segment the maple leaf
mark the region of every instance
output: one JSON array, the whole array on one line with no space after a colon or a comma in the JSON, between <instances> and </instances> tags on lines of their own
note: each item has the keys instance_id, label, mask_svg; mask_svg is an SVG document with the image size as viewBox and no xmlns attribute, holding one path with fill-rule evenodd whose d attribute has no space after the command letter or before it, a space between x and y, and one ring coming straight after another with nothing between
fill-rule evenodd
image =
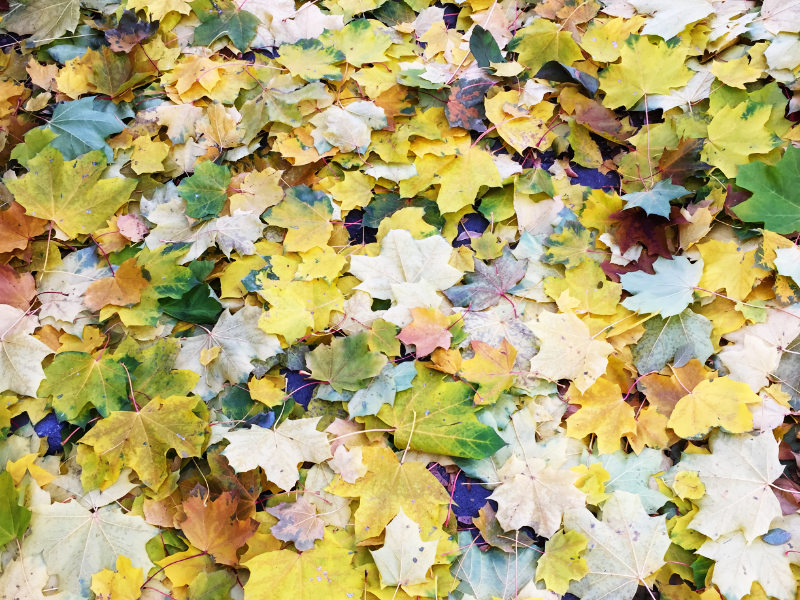
<instances>
[{"instance_id":1,"label":"maple leaf","mask_svg":"<svg viewBox=\"0 0 800 600\"><path fill-rule=\"evenodd\" d=\"M603 505L602 519L598 520L586 509L568 511L563 518L565 531L575 531L583 535L588 541L584 557L588 571L584 578L570 585L571 591L585 600L604 598L608 600L631 600L640 585L649 586L646 580L664 564L664 556L670 544L664 516L651 517L644 511L637 495L617 490Z\"/></svg>"},{"instance_id":2,"label":"maple leaf","mask_svg":"<svg viewBox=\"0 0 800 600\"><path fill-rule=\"evenodd\" d=\"M606 342L592 338L588 326L572 313L560 314L546 312L541 314L536 322L531 324L531 329L540 341L540 349L531 361L530 370L533 375L553 381L564 379L571 379L580 391L586 391L605 370L608 356L614 348Z\"/></svg>"},{"instance_id":3,"label":"maple leaf","mask_svg":"<svg viewBox=\"0 0 800 600\"><path fill-rule=\"evenodd\" d=\"M38 393L45 397L52 397L52 405L61 419L71 421L78 419L90 403L101 415L106 417L113 411L124 410L130 408L128 378L125 368L122 364L107 356L96 357L84 352L60 352L45 370L45 379L39 387Z\"/></svg>"},{"instance_id":4,"label":"maple leaf","mask_svg":"<svg viewBox=\"0 0 800 600\"><path fill-rule=\"evenodd\" d=\"M439 174L440 189L436 199L440 212L445 213L455 212L473 203L479 191L482 186L495 187L501 185L502 179L497 167L492 159L491 154L476 146L470 146L465 150L459 153Z\"/></svg>"},{"instance_id":5,"label":"maple leaf","mask_svg":"<svg viewBox=\"0 0 800 600\"><path fill-rule=\"evenodd\" d=\"M633 106L642 98L650 94L668 94L672 89L684 86L692 76L692 72L685 66L682 59L685 51L680 47L671 47L664 42L659 40L654 43L646 36L630 35L620 49L621 63L611 65L599 74L600 88L607 93L602 104L612 109L621 106L628 108Z\"/></svg>"},{"instance_id":6,"label":"maple leaf","mask_svg":"<svg viewBox=\"0 0 800 600\"><path fill-rule=\"evenodd\" d=\"M791 600L796 590L796 582L787 560L785 552L781 546L772 545L760 539L748 540L739 530L715 540L708 540L697 550L697 554L715 561L711 582L717 586L724 597L738 600L750 594L753 582L758 582L762 587L766 595L784 600Z\"/></svg>"},{"instance_id":7,"label":"maple leaf","mask_svg":"<svg viewBox=\"0 0 800 600\"><path fill-rule=\"evenodd\" d=\"M490 497L498 503L497 520L508 531L530 526L539 535L551 538L560 527L565 511L585 506L585 494L574 485L578 475L572 471L549 464L544 458L532 457L524 462L513 455L503 466L498 473L501 482Z\"/></svg>"},{"instance_id":8,"label":"maple leaf","mask_svg":"<svg viewBox=\"0 0 800 600\"><path fill-rule=\"evenodd\" d=\"M546 542L544 553L537 562L536 581L544 580L548 589L559 594L566 594L570 580L579 580L588 573L588 567L585 559L579 556L586 550L588 539L576 531L563 532L559 531Z\"/></svg>"},{"instance_id":9,"label":"maple leaf","mask_svg":"<svg viewBox=\"0 0 800 600\"><path fill-rule=\"evenodd\" d=\"M188 216L199 219L205 219L209 217L217 216L223 207L227 198L226 191L231 179L229 168L206 161L199 164L192 175L182 181L178 186L177 191L186 202L185 212Z\"/></svg>"},{"instance_id":10,"label":"maple leaf","mask_svg":"<svg viewBox=\"0 0 800 600\"><path fill-rule=\"evenodd\" d=\"M621 437L631 433L635 430L636 425L633 408L624 401L619 386L602 376L582 393L570 393L569 401L582 407L567 420L567 434L578 439L594 434L597 438L598 451L602 454L618 451Z\"/></svg>"},{"instance_id":11,"label":"maple leaf","mask_svg":"<svg viewBox=\"0 0 800 600\"><path fill-rule=\"evenodd\" d=\"M201 21L201 25L194 29L194 43L201 45L210 44L222 36L227 36L238 50L245 51L256 34L256 29L260 22L257 17L230 0L196 0L190 3L193 11Z\"/></svg>"},{"instance_id":12,"label":"maple leaf","mask_svg":"<svg viewBox=\"0 0 800 600\"><path fill-rule=\"evenodd\" d=\"M693 294L702 276L703 261L692 262L684 256L676 256L671 261L660 256L653 265L654 275L638 272L621 274L620 280L624 289L634 294L622 301L622 305L631 310L642 312L660 313L663 318L677 315L684 311L693 300Z\"/></svg>"},{"instance_id":13,"label":"maple leaf","mask_svg":"<svg viewBox=\"0 0 800 600\"><path fill-rule=\"evenodd\" d=\"M793 191L796 187L799 178L797 174L800 170L800 150L790 145L777 165L768 165L762 162L753 162L741 166L736 180L737 185L753 192L750 198L735 206L733 210L738 217L747 221L764 222L767 228L779 233L789 233L800 229L800 207Z\"/></svg>"},{"instance_id":14,"label":"maple leaf","mask_svg":"<svg viewBox=\"0 0 800 600\"><path fill-rule=\"evenodd\" d=\"M41 554L47 567L47 573L59 576L59 590L67 596L86 597L89 592L92 575L104 569L114 569L118 556L128 557L132 568L147 569L152 565L145 549L145 543L158 533L158 529L146 523L141 517L127 514L117 505L99 507L92 512L75 499L51 504L48 494L37 489L35 502L32 506L31 533L25 540L22 551L25 561Z\"/></svg>"},{"instance_id":15,"label":"maple leaf","mask_svg":"<svg viewBox=\"0 0 800 600\"><path fill-rule=\"evenodd\" d=\"M252 359L264 359L277 354L281 351L279 342L275 336L268 335L257 327L261 312L258 307L246 306L232 315L229 310L223 311L213 329L203 334L183 340L175 362L175 368L190 370L200 373L200 377L193 391L204 398L211 398L223 389L225 382L242 383L253 370Z\"/></svg>"},{"instance_id":16,"label":"maple leaf","mask_svg":"<svg viewBox=\"0 0 800 600\"><path fill-rule=\"evenodd\" d=\"M18 494L15 489L13 480L11 475L7 470L0 474L0 543L5 544L14 539L22 538L28 527L31 517L31 511L24 506L18 503Z\"/></svg>"},{"instance_id":17,"label":"maple leaf","mask_svg":"<svg viewBox=\"0 0 800 600\"><path fill-rule=\"evenodd\" d=\"M109 44L110 49L116 52L130 52L135 46L153 35L157 29L159 22L157 21L150 22L138 20L135 12L131 10L125 10L117 23L117 26L104 32L104 36Z\"/></svg>"},{"instance_id":18,"label":"maple leaf","mask_svg":"<svg viewBox=\"0 0 800 600\"><path fill-rule=\"evenodd\" d=\"M580 49L573 39L571 34L555 23L544 19L537 19L529 26L519 30L509 44L508 49L519 53L519 62L527 67L534 73L538 71L540 67L549 61L556 61L566 65L570 65L582 56Z\"/></svg>"},{"instance_id":19,"label":"maple leaf","mask_svg":"<svg viewBox=\"0 0 800 600\"><path fill-rule=\"evenodd\" d=\"M47 228L47 220L29 217L25 214L25 210L18 202L13 202L4 210L0 211L0 252L9 252L14 250L27 248L31 239L42 233Z\"/></svg>"},{"instance_id":20,"label":"maple leaf","mask_svg":"<svg viewBox=\"0 0 800 600\"><path fill-rule=\"evenodd\" d=\"M32 36L31 45L37 45L44 44L61 37L64 33L74 31L80 21L80 0L30 0L27 2L17 1L7 4L5 8L11 10L3 16L3 28L14 33Z\"/></svg>"},{"instance_id":21,"label":"maple leaf","mask_svg":"<svg viewBox=\"0 0 800 600\"><path fill-rule=\"evenodd\" d=\"M136 258L130 258L122 263L114 272L112 277L100 279L90 283L84 294L84 302L90 310L98 310L109 304L120 305L130 305L138 303L141 298L141 291L150 284L142 275L142 270L136 263Z\"/></svg>"},{"instance_id":22,"label":"maple leaf","mask_svg":"<svg viewBox=\"0 0 800 600\"><path fill-rule=\"evenodd\" d=\"M495 305L502 299L511 302L507 294L523 277L526 271L527 261L515 259L510 250L505 246L502 256L493 261L490 265L474 258L474 272L465 274L465 284L449 288L444 293L455 306L469 307L472 311L480 311Z\"/></svg>"},{"instance_id":23,"label":"maple leaf","mask_svg":"<svg viewBox=\"0 0 800 600\"><path fill-rule=\"evenodd\" d=\"M687 309L682 312L664 319L656 315L644 323L645 330L643 335L633 347L633 357L637 370L642 374L661 370L669 361L674 360L673 366L681 367L694 357L704 363L714 350L711 340L712 323L706 318Z\"/></svg>"},{"instance_id":24,"label":"maple leaf","mask_svg":"<svg viewBox=\"0 0 800 600\"><path fill-rule=\"evenodd\" d=\"M771 483L783 473L783 467L778 460L778 445L770 432L756 436L747 434L733 435L715 431L709 437L710 454L683 455L676 467L677 471L696 471L705 487L705 495L695 502L701 508L690 523L690 527L712 539L716 539L741 529L748 542L767 532L773 519L781 514L780 505L771 488Z\"/></svg>"},{"instance_id":25,"label":"maple leaf","mask_svg":"<svg viewBox=\"0 0 800 600\"><path fill-rule=\"evenodd\" d=\"M290 503L283 502L275 506L265 509L268 513L278 518L278 523L272 526L271 532L277 539L293 542L298 551L306 551L315 548L315 540L321 540L324 536L324 522L318 517L316 508L302 495L297 501Z\"/></svg>"},{"instance_id":26,"label":"maple leaf","mask_svg":"<svg viewBox=\"0 0 800 600\"><path fill-rule=\"evenodd\" d=\"M29 315L20 309L12 306L0 304L0 349L0 391L10 391L29 396L35 396L38 388L45 375L41 365L43 359L53 352L48 346L31 335L38 325L38 319L33 315Z\"/></svg>"},{"instance_id":27,"label":"maple leaf","mask_svg":"<svg viewBox=\"0 0 800 600\"><path fill-rule=\"evenodd\" d=\"M445 107L445 114L449 124L453 127L462 127L466 129L482 132L486 130L484 122L485 116L483 102L487 92L493 85L492 81L478 80L458 79L451 87L447 103Z\"/></svg>"},{"instance_id":28,"label":"maple leaf","mask_svg":"<svg viewBox=\"0 0 800 600\"><path fill-rule=\"evenodd\" d=\"M685 365L680 367L672 366L668 376L655 373L645 375L640 379L639 388L646 396L649 403L665 416L670 416L677 402L702 381L716 375L714 372L707 369L697 359L692 359Z\"/></svg>"},{"instance_id":29,"label":"maple leaf","mask_svg":"<svg viewBox=\"0 0 800 600\"><path fill-rule=\"evenodd\" d=\"M380 419L394 427L395 445L401 448L408 447L427 452L478 459L488 457L505 444L492 428L479 422L475 415L472 402L474 392L471 386L461 382L447 381L442 375L419 365L411 388L398 393L393 404L383 406L377 415Z\"/></svg>"},{"instance_id":30,"label":"maple leaf","mask_svg":"<svg viewBox=\"0 0 800 600\"><path fill-rule=\"evenodd\" d=\"M442 236L432 236L418 240L414 239L408 231L396 229L388 232L381 242L381 253L375 257L355 255L351 257L350 272L363 282L355 288L364 291L374 298L394 301L398 303L406 296L437 297L436 308L439 302L436 291L451 288L464 274L448 264L452 248ZM404 325L411 320L409 309L421 306L418 304L409 306L397 306L389 309L384 316L385 319L398 325Z\"/></svg>"},{"instance_id":31,"label":"maple leaf","mask_svg":"<svg viewBox=\"0 0 800 600\"><path fill-rule=\"evenodd\" d=\"M706 17L714 11L712 3L707 0L679 0L675 2L666 2L662 0L628 0L638 13L652 15L652 18L647 21L641 33L645 35L657 35L665 40L675 37L688 25Z\"/></svg>"},{"instance_id":32,"label":"maple leaf","mask_svg":"<svg viewBox=\"0 0 800 600\"><path fill-rule=\"evenodd\" d=\"M475 393L475 404L490 404L496 401L502 392L513 384L515 376L513 372L516 355L516 351L507 340L504 340L499 348L494 348L488 344L477 340L472 340L471 345L475 355L462 363L459 375L468 381L478 384L478 388Z\"/></svg>"},{"instance_id":33,"label":"maple leaf","mask_svg":"<svg viewBox=\"0 0 800 600\"><path fill-rule=\"evenodd\" d=\"M386 127L387 121L384 109L371 102L363 101L356 101L343 108L336 106L329 107L312 118L309 122L316 127L312 133L317 151L323 154L335 146L342 152L355 151L362 153L366 152L370 142L372 130L377 130Z\"/></svg>"},{"instance_id":34,"label":"maple leaf","mask_svg":"<svg viewBox=\"0 0 800 600\"><path fill-rule=\"evenodd\" d=\"M778 371L785 350L791 347L795 338L800 335L800 321L797 317L797 306L780 311L768 309L765 321L744 327L726 334L724 338L735 343L726 345L719 353L720 359L730 372L729 377L735 381L740 381L748 384L754 392L758 392L761 388L769 383L768 376Z\"/></svg>"},{"instance_id":35,"label":"maple leaf","mask_svg":"<svg viewBox=\"0 0 800 600\"><path fill-rule=\"evenodd\" d=\"M459 536L459 545L467 548L453 568L453 573L460 580L457 591L468 598L467 594L477 598L509 598L520 597L523 589L527 589L534 577L539 551L535 546L522 547L512 552L506 552L495 549L483 552L468 531L460 531Z\"/></svg>"},{"instance_id":36,"label":"maple leaf","mask_svg":"<svg viewBox=\"0 0 800 600\"><path fill-rule=\"evenodd\" d=\"M626 252L638 243L647 248L649 253L660 257L669 258L673 255L669 250L667 240L667 231L668 221L656 215L646 215L642 209L634 208L613 213L610 217L613 221L613 238L619 246L622 253Z\"/></svg>"},{"instance_id":37,"label":"maple leaf","mask_svg":"<svg viewBox=\"0 0 800 600\"><path fill-rule=\"evenodd\" d=\"M103 155L100 151L90 152L75 160L66 161L56 147L47 147L28 162L29 172L19 179L4 181L17 201L34 217L51 220L70 237L92 232L102 224L121 206L127 201L136 184L135 180L119 177L101 178L106 167Z\"/></svg>"},{"instance_id":38,"label":"maple leaf","mask_svg":"<svg viewBox=\"0 0 800 600\"><path fill-rule=\"evenodd\" d=\"M406 344L414 344L417 357L427 356L437 348L449 349L452 336L450 329L452 324L450 319L437 310L426 308L411 308L410 313L413 320L397 334L397 339Z\"/></svg>"},{"instance_id":39,"label":"maple leaf","mask_svg":"<svg viewBox=\"0 0 800 600\"><path fill-rule=\"evenodd\" d=\"M386 527L383 547L378 550L370 551L380 573L382 586L408 586L425 582L427 578L428 571L435 561L437 541L423 541L420 535L420 527L400 509L398 513Z\"/></svg>"},{"instance_id":40,"label":"maple leaf","mask_svg":"<svg viewBox=\"0 0 800 600\"><path fill-rule=\"evenodd\" d=\"M35 283L33 276L29 273L18 273L13 269L5 264L0 267L0 304L6 304L26 311L30 306L36 294Z\"/></svg>"},{"instance_id":41,"label":"maple leaf","mask_svg":"<svg viewBox=\"0 0 800 600\"><path fill-rule=\"evenodd\" d=\"M255 532L258 524L254 519L239 520L235 516L238 501L231 492L224 492L212 501L208 496L208 491L198 485L181 504L186 518L180 522L180 527L189 542L199 549L212 555L215 561L227 565L238 565L237 552Z\"/></svg>"},{"instance_id":42,"label":"maple leaf","mask_svg":"<svg viewBox=\"0 0 800 600\"><path fill-rule=\"evenodd\" d=\"M61 103L56 107L47 127L58 135L50 144L61 152L65 159L73 159L92 150L102 150L107 161L111 162L113 155L106 139L109 135L120 132L125 128L120 118L133 116L111 102L97 97L87 97L77 100Z\"/></svg>"},{"instance_id":43,"label":"maple leaf","mask_svg":"<svg viewBox=\"0 0 800 600\"><path fill-rule=\"evenodd\" d=\"M670 417L669 425L677 435L686 438L695 438L704 435L712 428L718 426L729 433L742 433L752 429L753 419L749 405L758 404L762 401L746 384L724 377L701 381L691 392L679 400L675 406Z\"/></svg>"},{"instance_id":44,"label":"maple leaf","mask_svg":"<svg viewBox=\"0 0 800 600\"><path fill-rule=\"evenodd\" d=\"M323 193L312 190L306 186L296 186L287 190L283 200L265 213L264 219L268 224L278 226L287 229L284 245L287 250L294 251L306 251L316 246L325 246L333 229L330 221L333 211L330 197Z\"/></svg>"},{"instance_id":45,"label":"maple leaf","mask_svg":"<svg viewBox=\"0 0 800 600\"><path fill-rule=\"evenodd\" d=\"M386 358L378 352L368 352L368 336L364 331L360 333L342 338L334 338L329 346L320 345L308 354L306 361L313 377L318 380L326 382L337 391L348 390L354 391L364 387L366 381L378 375L386 362Z\"/></svg>"},{"instance_id":46,"label":"maple leaf","mask_svg":"<svg viewBox=\"0 0 800 600\"><path fill-rule=\"evenodd\" d=\"M320 417L286 420L273 430L257 426L224 433L223 437L231 443L222 453L237 473L249 471L258 467L263 469L267 478L284 490L290 490L299 479L298 464L308 461L318 463L331 458L330 447L326 434L315 430Z\"/></svg>"},{"instance_id":47,"label":"maple leaf","mask_svg":"<svg viewBox=\"0 0 800 600\"><path fill-rule=\"evenodd\" d=\"M143 570L132 566L130 559L123 555L118 555L116 562L116 571L105 569L92 575L91 589L98 600L137 600L141 593L140 589L143 579Z\"/></svg>"},{"instance_id":48,"label":"maple leaf","mask_svg":"<svg viewBox=\"0 0 800 600\"><path fill-rule=\"evenodd\" d=\"M735 177L738 173L738 167L748 162L749 157L753 154L766 153L774 147L774 139L767 129L766 125L771 113L771 108L767 105L751 103L746 101L733 106L723 106L714 116L708 127L708 137L701 154L701 160L719 168L727 177ZM777 226L777 231L785 231Z\"/></svg>"},{"instance_id":49,"label":"maple leaf","mask_svg":"<svg viewBox=\"0 0 800 600\"><path fill-rule=\"evenodd\" d=\"M311 600L323 597L354 597L362 590L364 583L364 576L351 566L354 554L345 547L339 545L329 533L324 540L311 549L299 554L290 550L279 550L263 553L245 562L243 566L250 570L251 575L245 586L245 594L249 597L261 597L268 595L276 600ZM282 583L276 587L277 580Z\"/></svg>"},{"instance_id":50,"label":"maple leaf","mask_svg":"<svg viewBox=\"0 0 800 600\"><path fill-rule=\"evenodd\" d=\"M666 179L657 182L651 189L641 192L636 192L623 195L621 199L626 200L625 209L629 209L635 207L640 207L649 215L657 215L668 218L670 214L671 208L670 201L690 194L690 191L682 186L673 184L670 179Z\"/></svg>"},{"instance_id":51,"label":"maple leaf","mask_svg":"<svg viewBox=\"0 0 800 600\"><path fill-rule=\"evenodd\" d=\"M367 474L354 483L348 483L340 479L334 480L326 489L334 495L361 499L359 506L355 513L355 530L356 542L380 535L386 526L401 510L425 532L440 525L444 518L449 497L437 479L419 462L400 463L390 449L372 446L362 448L363 463L367 466Z\"/></svg>"},{"instance_id":52,"label":"maple leaf","mask_svg":"<svg viewBox=\"0 0 800 600\"><path fill-rule=\"evenodd\" d=\"M145 485L156 490L168 475L166 454L171 449L175 449L181 457L200 456L205 440L205 422L193 412L197 404L197 398L172 396L165 399L155 398L139 411L115 411L98 423L80 439L83 450L91 447L93 454L85 453L78 458L84 469L82 477L86 487L93 476L100 476L111 484L115 481L124 465L133 469Z\"/></svg>"}]
</instances>

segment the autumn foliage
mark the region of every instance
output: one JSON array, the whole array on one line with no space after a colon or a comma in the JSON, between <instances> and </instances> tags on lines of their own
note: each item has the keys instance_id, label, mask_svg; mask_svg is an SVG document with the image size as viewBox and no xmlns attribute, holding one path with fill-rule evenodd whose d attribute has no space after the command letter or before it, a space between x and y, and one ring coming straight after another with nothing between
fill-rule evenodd
<instances>
[{"instance_id":1,"label":"autumn foliage","mask_svg":"<svg viewBox=\"0 0 800 600\"><path fill-rule=\"evenodd\" d=\"M0 600L268 600L553 599L795 600L800 569L800 237L800 0L462 0L448 4L429 0L0 0L0 474Z\"/></svg>"}]
</instances>

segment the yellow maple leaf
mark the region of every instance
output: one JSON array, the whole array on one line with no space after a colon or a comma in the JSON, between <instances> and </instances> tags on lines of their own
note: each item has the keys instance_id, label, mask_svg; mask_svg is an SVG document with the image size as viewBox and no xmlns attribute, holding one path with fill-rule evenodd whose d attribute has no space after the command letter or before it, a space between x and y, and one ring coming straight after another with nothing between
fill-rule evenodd
<instances>
[{"instance_id":1,"label":"yellow maple leaf","mask_svg":"<svg viewBox=\"0 0 800 600\"><path fill-rule=\"evenodd\" d=\"M559 531L545 543L545 553L538 559L535 580L544 581L547 589L557 594L562 595L566 593L571 580L579 580L588 573L588 566L584 558L580 556L586 549L588 540L585 536L576 531Z\"/></svg>"},{"instance_id":2,"label":"yellow maple leaf","mask_svg":"<svg viewBox=\"0 0 800 600\"><path fill-rule=\"evenodd\" d=\"M118 555L116 562L116 571L105 569L92 575L91 588L95 595L97 600L136 600L140 597L143 578L143 570L132 566L130 559L123 555Z\"/></svg>"},{"instance_id":3,"label":"yellow maple leaf","mask_svg":"<svg viewBox=\"0 0 800 600\"><path fill-rule=\"evenodd\" d=\"M495 402L503 392L513 384L515 377L513 373L515 359L517 353L515 349L505 338L498 349L484 342L474 340L470 343L474 352L474 357L463 362L461 366L460 375L468 381L478 384L474 399L475 404L490 404Z\"/></svg>"},{"instance_id":4,"label":"yellow maple leaf","mask_svg":"<svg viewBox=\"0 0 800 600\"><path fill-rule=\"evenodd\" d=\"M620 62L611 65L599 74L600 88L607 94L602 102L604 106L611 108L623 107L630 108L648 95L659 94L668 94L672 90L686 85L694 73L685 64L686 50L680 46L670 46L664 41L644 36L630 35L620 49Z\"/></svg>"},{"instance_id":5,"label":"yellow maple leaf","mask_svg":"<svg viewBox=\"0 0 800 600\"><path fill-rule=\"evenodd\" d=\"M633 407L624 402L620 388L617 384L609 382L605 377L600 377L586 392L581 393L576 389L570 389L569 396L570 403L580 405L580 409L567 419L567 435L577 439L582 439L590 435L596 435L599 454L607 454L619 450L621 437L634 433L636 426Z\"/></svg>"},{"instance_id":6,"label":"yellow maple leaf","mask_svg":"<svg viewBox=\"0 0 800 600\"><path fill-rule=\"evenodd\" d=\"M738 243L731 241L725 242L713 239L696 245L703 259L703 272L698 286L712 292L723 289L727 290L727 295L737 300L744 300L755 285L756 281L767 276L769 272L755 266L755 249L745 251Z\"/></svg>"},{"instance_id":7,"label":"yellow maple leaf","mask_svg":"<svg viewBox=\"0 0 800 600\"><path fill-rule=\"evenodd\" d=\"M488 152L476 146L471 146L462 152L440 172L440 189L437 198L437 203L442 213L455 212L466 206L472 205L476 198L481 186L493 187L501 185L501 178L497 168Z\"/></svg>"},{"instance_id":8,"label":"yellow maple leaf","mask_svg":"<svg viewBox=\"0 0 800 600\"><path fill-rule=\"evenodd\" d=\"M753 428L753 417L749 405L761 404L761 400L746 383L738 382L726 377L719 377L714 379L701 381L690 393L680 399L673 410L668 425L681 437L687 439L705 435L714 427L719 427L730 433L743 433Z\"/></svg>"}]
</instances>

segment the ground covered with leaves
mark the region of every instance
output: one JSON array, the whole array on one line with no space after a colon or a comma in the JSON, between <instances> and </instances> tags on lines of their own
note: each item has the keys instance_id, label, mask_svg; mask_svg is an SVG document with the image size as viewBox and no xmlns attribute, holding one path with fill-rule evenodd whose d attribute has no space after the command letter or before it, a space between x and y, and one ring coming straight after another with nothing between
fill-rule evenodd
<instances>
[{"instance_id":1,"label":"ground covered with leaves","mask_svg":"<svg viewBox=\"0 0 800 600\"><path fill-rule=\"evenodd\" d=\"M800 560L800 439L800 195L800 0L464 0L457 2L362 0L14 0L0 3L0 202L0 597L4 600L124 600L555 599L566 594L586 600L796 599Z\"/></svg>"}]
</instances>

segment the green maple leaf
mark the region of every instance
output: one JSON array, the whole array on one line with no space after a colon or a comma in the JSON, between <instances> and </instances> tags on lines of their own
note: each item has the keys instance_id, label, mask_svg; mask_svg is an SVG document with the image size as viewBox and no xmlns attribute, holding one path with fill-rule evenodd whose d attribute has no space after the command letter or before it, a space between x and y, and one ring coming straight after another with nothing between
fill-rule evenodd
<instances>
[{"instance_id":1,"label":"green maple leaf","mask_svg":"<svg viewBox=\"0 0 800 600\"><path fill-rule=\"evenodd\" d=\"M473 403L474 389L466 383L445 380L446 376L418 365L412 388L398 393L392 406L384 405L378 413L379 418L394 428L395 444L398 448L408 447L422 451L466 458L479 459L490 456L506 444L492 427L480 423L477 419Z\"/></svg>"},{"instance_id":2,"label":"green maple leaf","mask_svg":"<svg viewBox=\"0 0 800 600\"><path fill-rule=\"evenodd\" d=\"M260 20L253 14L241 9L238 4L229 0L196 0L190 3L193 11L201 21L201 25L194 29L194 45L209 45L219 38L224 36L228 37L236 48L241 51L246 50L255 36Z\"/></svg>"},{"instance_id":3,"label":"green maple leaf","mask_svg":"<svg viewBox=\"0 0 800 600\"><path fill-rule=\"evenodd\" d=\"M736 180L737 185L753 192L752 197L733 208L734 213L745 222L763 222L766 228L779 233L791 233L800 229L800 198L796 192L800 184L800 149L794 147L790 144L780 161L773 166L758 161L740 166Z\"/></svg>"},{"instance_id":4,"label":"green maple leaf","mask_svg":"<svg viewBox=\"0 0 800 600\"><path fill-rule=\"evenodd\" d=\"M320 345L307 355L306 362L311 371L312 377L320 381L325 381L338 392L345 390L355 391L365 386L370 379L378 375L387 361L385 356L377 352L370 352L368 343L369 337L366 332L360 332L350 336L334 338L330 345Z\"/></svg>"},{"instance_id":5,"label":"green maple leaf","mask_svg":"<svg viewBox=\"0 0 800 600\"><path fill-rule=\"evenodd\" d=\"M143 350L133 338L126 338L117 348L112 357L128 368L136 397L140 404L146 403L146 399L158 396L163 397L188 395L195 385L199 377L197 373L187 370L172 370L172 366L175 362L180 349L179 340L172 338L163 338ZM143 401L139 394L145 397Z\"/></svg>"},{"instance_id":6,"label":"green maple leaf","mask_svg":"<svg viewBox=\"0 0 800 600\"><path fill-rule=\"evenodd\" d=\"M90 403L105 418L111 411L127 409L130 405L128 399L128 381L124 367L115 360L107 356L98 358L83 352L63 352L56 355L53 361L45 370L46 378L39 387L39 395L52 397L52 404L60 420L75 421Z\"/></svg>"},{"instance_id":7,"label":"green maple leaf","mask_svg":"<svg viewBox=\"0 0 800 600\"><path fill-rule=\"evenodd\" d=\"M178 193L186 202L186 215L198 219L204 219L217 216L222 209L227 199L226 191L231 179L230 170L224 166L217 165L209 161L199 163L192 175L182 181L178 186Z\"/></svg>"},{"instance_id":8,"label":"green maple leaf","mask_svg":"<svg viewBox=\"0 0 800 600\"><path fill-rule=\"evenodd\" d=\"M21 538L27 529L31 518L31 512L24 506L19 504L17 500L18 494L14 486L12 477L8 471L0 472L0 546L4 545L8 542L17 538Z\"/></svg>"}]
</instances>

